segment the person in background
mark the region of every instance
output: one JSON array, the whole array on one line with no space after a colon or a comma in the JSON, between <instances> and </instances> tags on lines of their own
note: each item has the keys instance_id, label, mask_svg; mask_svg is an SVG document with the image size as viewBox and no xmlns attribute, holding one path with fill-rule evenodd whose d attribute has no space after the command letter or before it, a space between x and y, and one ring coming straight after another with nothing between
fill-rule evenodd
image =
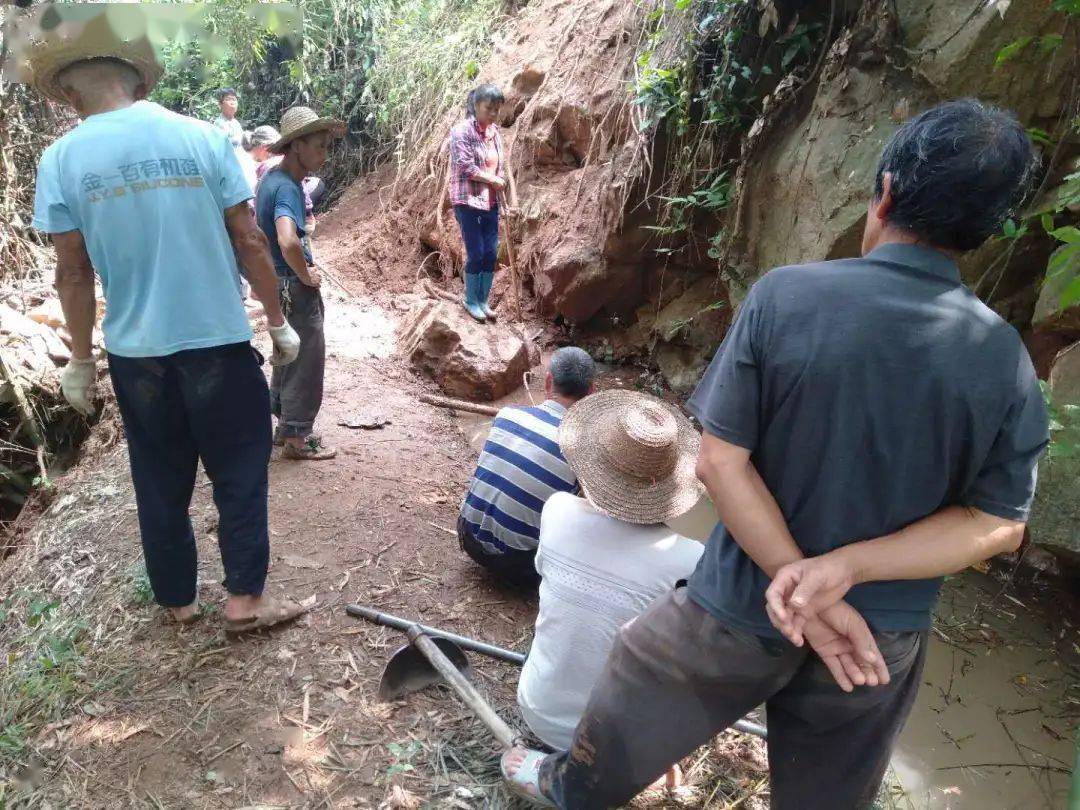
<instances>
[{"instance_id":1,"label":"person in background","mask_svg":"<svg viewBox=\"0 0 1080 810\"><path fill-rule=\"evenodd\" d=\"M494 85L484 84L469 92L466 105L466 118L453 127L450 136L450 164L449 196L461 231L466 253L464 276L465 293L463 303L466 310L476 321L495 320L496 314L488 304L496 265L499 240L499 194L506 186L503 144L499 129L495 122L504 99L502 92Z\"/></svg>"},{"instance_id":2,"label":"person in background","mask_svg":"<svg viewBox=\"0 0 1080 810\"><path fill-rule=\"evenodd\" d=\"M274 436L275 444L283 446L283 458L299 460L317 460L333 458L337 451L325 445L313 429L322 401L325 365L324 306L320 290L321 276L313 260L308 237L301 180L323 166L332 137L343 135L344 124L334 119L321 117L308 107L299 106L286 110L281 122L281 137L269 147L271 152L283 155L281 163L265 175L259 184L256 202L256 215L259 227L267 236L279 280L282 306L289 322L301 337L301 348L296 361L287 368L275 368L271 382L271 408L278 421Z\"/></svg>"},{"instance_id":3,"label":"person in background","mask_svg":"<svg viewBox=\"0 0 1080 810\"><path fill-rule=\"evenodd\" d=\"M704 492L694 473L700 437L686 417L654 397L636 391L612 390L594 394L569 407L559 431L559 446L577 477L584 498L565 492L554 493L543 507L535 569L540 573L539 610L533 643L520 677L517 696L523 718L534 734L554 750L567 750L619 630L674 587L676 582L692 574L704 547L663 525L694 507ZM675 772L669 774L669 785L677 781Z\"/></svg>"},{"instance_id":4,"label":"person in background","mask_svg":"<svg viewBox=\"0 0 1080 810\"><path fill-rule=\"evenodd\" d=\"M244 130L242 125L236 117L238 109L238 94L233 88L223 88L216 92L221 113L214 119L214 125L226 133L233 148L238 149L243 147Z\"/></svg>"},{"instance_id":5,"label":"person in background","mask_svg":"<svg viewBox=\"0 0 1080 810\"><path fill-rule=\"evenodd\" d=\"M567 408L593 392L595 366L589 354L577 347L564 347L553 353L545 375L545 401L539 406L502 408L496 416L462 505L457 527L461 549L482 566L507 583L517 587L534 588L539 580L534 558L540 534L541 510L555 492L576 492L578 480L559 449L558 432Z\"/></svg>"},{"instance_id":6,"label":"person in background","mask_svg":"<svg viewBox=\"0 0 1080 810\"><path fill-rule=\"evenodd\" d=\"M1027 194L1036 161L1031 140L1015 117L969 98L939 104L899 126L883 149L867 211L860 257L773 269L755 283L688 405L705 430L697 467L720 519L688 584L661 599L622 630L567 751L546 756L514 747L503 759L504 774L538 803L573 809L618 807L671 765L763 702L767 709L771 806L777 810L861 810L873 804L894 745L918 694L931 618L943 577L1020 545L1034 494L1038 462L1048 442L1048 417L1032 363L1017 332L964 285L956 259L994 235Z\"/></svg>"},{"instance_id":7,"label":"person in background","mask_svg":"<svg viewBox=\"0 0 1080 810\"><path fill-rule=\"evenodd\" d=\"M301 182L303 192L305 211L305 229L309 237L313 236L317 223L314 213L314 209L325 197L327 188L324 181L316 176L310 175L303 178ZM256 171L257 185L268 172L279 165L284 157L280 155L270 155L258 164ZM266 128L272 130L272 126Z\"/></svg>"},{"instance_id":8,"label":"person in background","mask_svg":"<svg viewBox=\"0 0 1080 810\"><path fill-rule=\"evenodd\" d=\"M44 95L75 107L84 121L42 153L37 175L34 227L51 235L57 255L56 285L72 341L72 356L61 377L62 393L75 410L90 417L96 370L91 337L96 313L94 274L100 275L106 303L103 330L110 374L126 436L146 569L156 601L180 624L199 618L197 551L189 510L200 460L210 480L219 515L218 536L228 595L223 612L227 630L239 632L275 624L305 612L296 602L264 596L269 559L267 466L272 448L268 390L239 293L238 255L265 303L275 368L292 363L300 347L296 333L285 321L278 300L271 256L246 204L251 194L227 138L209 124L176 114L144 99L162 73L155 59L131 42L75 39L59 50L44 44L30 61L34 84Z\"/></svg>"},{"instance_id":9,"label":"person in background","mask_svg":"<svg viewBox=\"0 0 1080 810\"><path fill-rule=\"evenodd\" d=\"M272 158L268 147L280 139L280 134L273 126L263 125L255 128L252 132L245 134L243 148L238 154L243 171L252 189L254 195L257 191L258 181L261 176L259 169ZM276 162L280 162L279 156Z\"/></svg>"}]
</instances>

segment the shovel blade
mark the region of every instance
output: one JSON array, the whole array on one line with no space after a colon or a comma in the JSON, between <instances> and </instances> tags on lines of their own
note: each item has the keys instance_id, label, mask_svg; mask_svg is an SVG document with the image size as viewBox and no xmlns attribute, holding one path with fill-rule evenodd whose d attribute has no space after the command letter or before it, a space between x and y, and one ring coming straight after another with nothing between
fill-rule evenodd
<instances>
[{"instance_id":1,"label":"shovel blade","mask_svg":"<svg viewBox=\"0 0 1080 810\"><path fill-rule=\"evenodd\" d=\"M394 653L383 671L378 692L378 700L385 702L393 701L434 684L442 682L442 678L422 653L411 644L407 644ZM458 670L467 678L472 677L472 667L461 648L451 640L440 638L431 639Z\"/></svg>"}]
</instances>

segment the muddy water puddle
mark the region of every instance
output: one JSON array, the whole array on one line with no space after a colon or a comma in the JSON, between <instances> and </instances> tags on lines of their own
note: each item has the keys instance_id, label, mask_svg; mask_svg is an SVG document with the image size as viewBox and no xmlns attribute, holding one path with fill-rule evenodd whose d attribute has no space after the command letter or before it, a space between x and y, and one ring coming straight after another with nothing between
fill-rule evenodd
<instances>
[{"instance_id":1,"label":"muddy water puddle","mask_svg":"<svg viewBox=\"0 0 1080 810\"><path fill-rule=\"evenodd\" d=\"M896 803L901 807L964 810L979 808L1064 808L1068 793L1080 705L1079 652L1075 622L1065 617L1065 599L1018 595L987 575L970 570L946 582L939 605L919 698L894 756L893 768L906 795Z\"/></svg>"}]
</instances>

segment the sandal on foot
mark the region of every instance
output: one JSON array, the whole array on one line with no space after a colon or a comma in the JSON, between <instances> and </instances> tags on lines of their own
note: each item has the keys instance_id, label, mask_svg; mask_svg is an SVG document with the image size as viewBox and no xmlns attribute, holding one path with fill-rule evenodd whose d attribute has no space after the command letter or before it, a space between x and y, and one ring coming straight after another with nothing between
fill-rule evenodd
<instances>
[{"instance_id":1,"label":"sandal on foot","mask_svg":"<svg viewBox=\"0 0 1080 810\"><path fill-rule=\"evenodd\" d=\"M323 445L319 437L313 436L307 439L303 445L297 445L290 443L285 443L282 454L282 458L296 460L318 460L331 459L336 456L336 449Z\"/></svg>"},{"instance_id":2,"label":"sandal on foot","mask_svg":"<svg viewBox=\"0 0 1080 810\"><path fill-rule=\"evenodd\" d=\"M273 447L284 447L286 443L286 439L276 428L273 434ZM311 434L308 439L315 438L321 445L322 439L321 434Z\"/></svg>"},{"instance_id":3,"label":"sandal on foot","mask_svg":"<svg viewBox=\"0 0 1080 810\"><path fill-rule=\"evenodd\" d=\"M308 608L292 600L284 599L265 602L260 606L257 613L252 616L242 619L226 619L226 632L234 635L274 626L293 620L308 612Z\"/></svg>"},{"instance_id":4,"label":"sandal on foot","mask_svg":"<svg viewBox=\"0 0 1080 810\"><path fill-rule=\"evenodd\" d=\"M500 761L500 769L504 780L509 790L517 796L537 807L556 807L553 803L543 796L539 787L539 767L548 754L527 748L525 757L515 775L509 775L507 764L507 757L515 749L508 749L503 755Z\"/></svg>"}]
</instances>

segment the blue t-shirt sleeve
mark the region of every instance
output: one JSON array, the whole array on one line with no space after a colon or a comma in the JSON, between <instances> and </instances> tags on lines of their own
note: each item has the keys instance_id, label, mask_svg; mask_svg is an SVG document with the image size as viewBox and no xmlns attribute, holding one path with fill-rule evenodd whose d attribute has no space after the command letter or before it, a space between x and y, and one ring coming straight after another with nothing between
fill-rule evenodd
<instances>
[{"instance_id":1,"label":"blue t-shirt sleeve","mask_svg":"<svg viewBox=\"0 0 1080 810\"><path fill-rule=\"evenodd\" d=\"M218 164L218 179L223 209L229 208L252 198L253 194L248 181L227 135L215 131L216 147L215 152Z\"/></svg>"},{"instance_id":2,"label":"blue t-shirt sleeve","mask_svg":"<svg viewBox=\"0 0 1080 810\"><path fill-rule=\"evenodd\" d=\"M38 167L35 192L33 227L47 233L63 233L78 229L78 225L66 202L60 182L59 158L55 150L47 150L43 155Z\"/></svg>"},{"instance_id":3,"label":"blue t-shirt sleeve","mask_svg":"<svg viewBox=\"0 0 1080 810\"><path fill-rule=\"evenodd\" d=\"M764 304L763 280L759 280L752 288L739 308L738 312L722 343L687 404L688 409L702 425L706 432L723 440L752 451L756 448L759 436L761 392L761 341Z\"/></svg>"},{"instance_id":4,"label":"blue t-shirt sleeve","mask_svg":"<svg viewBox=\"0 0 1080 810\"><path fill-rule=\"evenodd\" d=\"M275 222L280 217L288 217L293 220L301 237L305 232L305 209L302 191L295 183L283 182L276 187L273 216Z\"/></svg>"},{"instance_id":5,"label":"blue t-shirt sleeve","mask_svg":"<svg viewBox=\"0 0 1080 810\"><path fill-rule=\"evenodd\" d=\"M994 516L1010 520L1026 521L1029 516L1035 492L1039 461L1049 441L1049 420L1042 392L1028 353L1021 346L1015 396L992 446L973 483L964 494L962 503Z\"/></svg>"}]
</instances>

